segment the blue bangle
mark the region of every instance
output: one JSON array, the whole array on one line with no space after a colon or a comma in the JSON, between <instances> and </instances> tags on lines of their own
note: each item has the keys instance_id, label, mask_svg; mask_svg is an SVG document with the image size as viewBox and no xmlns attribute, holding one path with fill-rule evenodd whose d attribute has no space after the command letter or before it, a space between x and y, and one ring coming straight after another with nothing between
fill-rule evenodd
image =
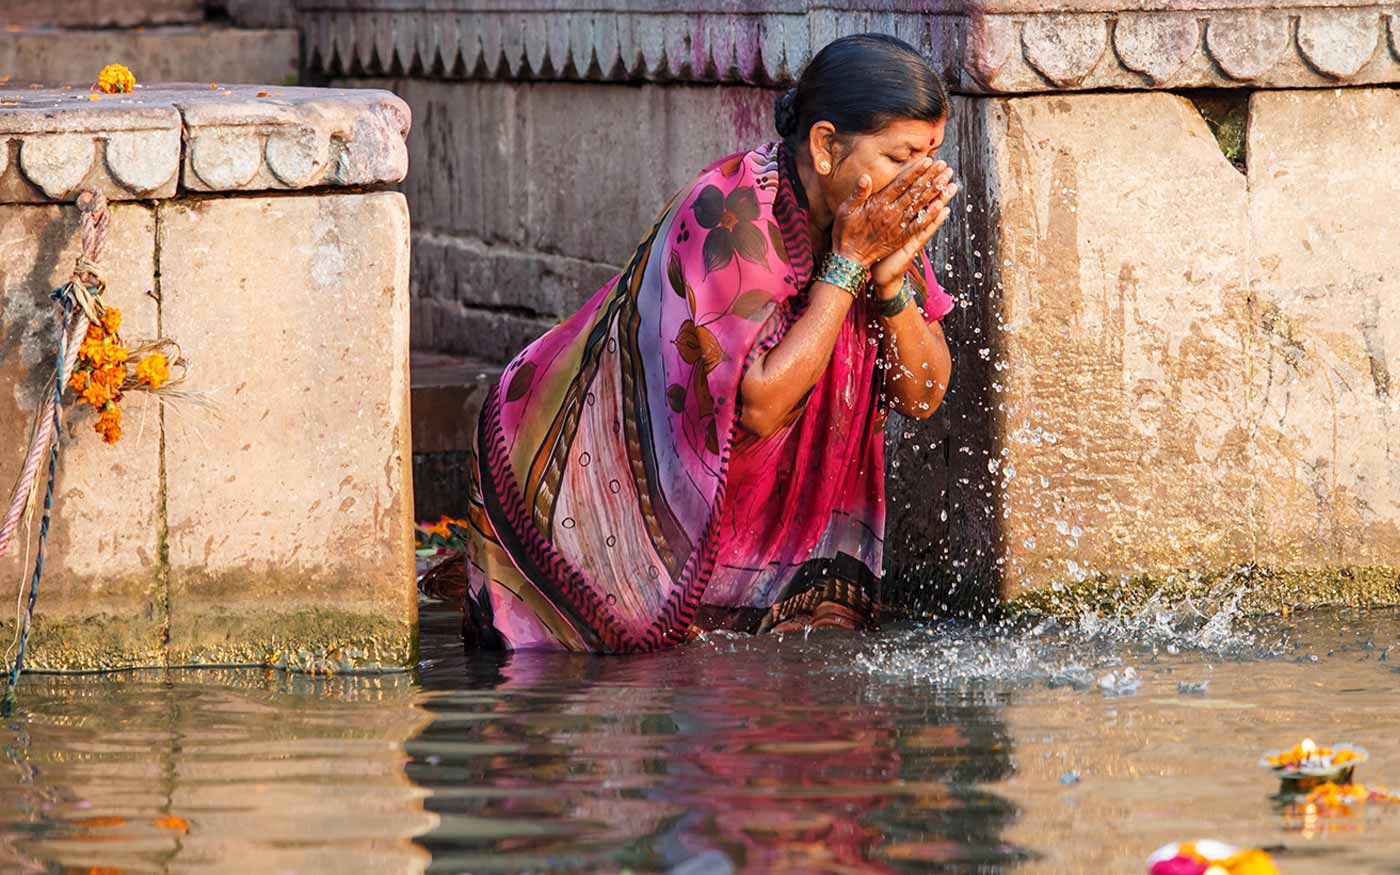
<instances>
[{"instance_id":1,"label":"blue bangle","mask_svg":"<svg viewBox=\"0 0 1400 875\"><path fill-rule=\"evenodd\" d=\"M858 298L869 277L869 268L851 259L832 252L827 255L822 269L815 281L828 283L848 293L854 298Z\"/></svg>"},{"instance_id":2,"label":"blue bangle","mask_svg":"<svg viewBox=\"0 0 1400 875\"><path fill-rule=\"evenodd\" d=\"M899 292L891 299L878 300L878 314L884 318L893 318L905 310L913 298L912 286L906 274Z\"/></svg>"}]
</instances>

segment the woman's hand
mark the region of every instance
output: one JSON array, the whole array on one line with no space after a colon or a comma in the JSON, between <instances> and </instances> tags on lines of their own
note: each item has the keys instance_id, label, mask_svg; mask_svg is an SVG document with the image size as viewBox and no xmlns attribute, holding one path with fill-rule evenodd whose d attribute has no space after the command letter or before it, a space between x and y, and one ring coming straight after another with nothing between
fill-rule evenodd
<instances>
[{"instance_id":1,"label":"woman's hand","mask_svg":"<svg viewBox=\"0 0 1400 875\"><path fill-rule=\"evenodd\" d=\"M950 214L947 204L958 191L957 185L951 182L952 170L945 165L935 178L934 189L935 195L925 203L905 231L906 238L901 245L874 265L871 270L871 282L878 298L892 298L900 291L904 275L909 269L914 258L931 240Z\"/></svg>"},{"instance_id":2,"label":"woman's hand","mask_svg":"<svg viewBox=\"0 0 1400 875\"><path fill-rule=\"evenodd\" d=\"M881 262L906 245L915 229L922 230L929 222L931 204L939 197L938 180L952 177L945 163L926 158L909 166L878 192L871 193L872 180L868 175L862 175L854 192L838 209L832 231L832 246L834 252L868 267Z\"/></svg>"}]
</instances>

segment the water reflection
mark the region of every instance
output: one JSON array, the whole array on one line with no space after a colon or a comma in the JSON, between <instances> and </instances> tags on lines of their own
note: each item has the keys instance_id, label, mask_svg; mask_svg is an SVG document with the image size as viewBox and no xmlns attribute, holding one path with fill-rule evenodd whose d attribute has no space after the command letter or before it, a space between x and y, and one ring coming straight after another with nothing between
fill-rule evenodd
<instances>
[{"instance_id":1,"label":"water reflection","mask_svg":"<svg viewBox=\"0 0 1400 875\"><path fill-rule=\"evenodd\" d=\"M440 828L421 840L433 852L433 871L663 871L709 852L706 872L781 873L891 873L907 871L996 872L1019 856L999 838L1015 809L983 787L1010 773L1010 746L998 702L965 697L944 703L884 688L850 671L859 640L815 637L808 642L720 638L683 652L627 659L520 653L494 662L453 660L448 654L423 680L434 692L424 705L438 718L410 745L409 776L433 792L426 805L443 819ZM461 671L491 681L489 689L461 690Z\"/></svg>"},{"instance_id":2,"label":"water reflection","mask_svg":"<svg viewBox=\"0 0 1400 875\"><path fill-rule=\"evenodd\" d=\"M415 676L311 678L242 670L26 678L19 715L0 726L0 872L539 873L791 873L840 875L930 872L1029 875L1140 871L1147 853L1167 842L1208 836L1273 848L1287 875L1400 872L1400 807L1325 818L1277 804L1273 779L1255 766L1261 751L1290 745L1304 736L1363 744L1372 755L1358 781L1400 786L1400 713L1393 705L1400 627L1398 612L1327 612L1279 621L1246 621L1230 611L1014 624L998 628L946 624L890 630L878 637L716 638L675 652L627 660L522 654L506 659L466 659L451 612L424 613L423 666ZM1132 695L1107 696L1096 681L1131 666L1142 682Z\"/></svg>"},{"instance_id":3,"label":"water reflection","mask_svg":"<svg viewBox=\"0 0 1400 875\"><path fill-rule=\"evenodd\" d=\"M422 793L405 776L403 744L432 718L415 703L416 691L408 676L313 678L240 670L27 678L21 692L21 713L6 724L1 740L7 774L0 782L0 872L422 872L429 855L411 840L437 824L422 805Z\"/></svg>"}]
</instances>

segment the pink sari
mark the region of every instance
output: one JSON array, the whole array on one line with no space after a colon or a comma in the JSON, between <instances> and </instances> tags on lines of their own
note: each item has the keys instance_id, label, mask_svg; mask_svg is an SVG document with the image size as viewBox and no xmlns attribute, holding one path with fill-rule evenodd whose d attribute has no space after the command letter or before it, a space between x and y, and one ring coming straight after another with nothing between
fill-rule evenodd
<instances>
[{"instance_id":1,"label":"pink sari","mask_svg":"<svg viewBox=\"0 0 1400 875\"><path fill-rule=\"evenodd\" d=\"M883 396L877 324L863 301L851 309L827 371L783 429L761 440L739 428L739 387L747 365L778 342L805 308L814 264L801 185L779 145L772 144L716 162L672 200L623 270L572 317L527 347L509 366L484 403L477 435L466 602L470 632L482 645L617 653L652 650L684 641L700 615L759 611L834 578L872 593L881 573L884 520ZM921 256L911 276L927 319L941 319L953 306Z\"/></svg>"}]
</instances>

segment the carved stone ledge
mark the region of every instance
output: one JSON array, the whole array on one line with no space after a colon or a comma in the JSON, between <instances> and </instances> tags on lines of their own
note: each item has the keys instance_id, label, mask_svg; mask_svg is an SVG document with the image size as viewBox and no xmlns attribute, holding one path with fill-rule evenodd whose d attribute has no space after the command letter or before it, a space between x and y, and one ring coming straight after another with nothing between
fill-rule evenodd
<instances>
[{"instance_id":1,"label":"carved stone ledge","mask_svg":"<svg viewBox=\"0 0 1400 875\"><path fill-rule=\"evenodd\" d=\"M410 117L406 103L384 91L249 86L159 85L140 88L132 95L92 95L85 90L13 87L0 90L0 203L29 203L70 200L82 188L95 188L114 200L170 198L180 191L205 192L283 190L325 186L365 186L401 182L407 171L406 139Z\"/></svg>"},{"instance_id":2,"label":"carved stone ledge","mask_svg":"<svg viewBox=\"0 0 1400 875\"><path fill-rule=\"evenodd\" d=\"M329 76L419 76L432 78L727 82L767 85L788 84L819 47L842 35L872 30L894 33L924 51L960 92L1010 93L1058 90L1217 87L1313 87L1400 82L1400 5L1366 0L1124 0L1112 3L1095 0L773 0L752 3L646 0L540 2L533 0L299 0L298 13L310 67Z\"/></svg>"}]
</instances>

